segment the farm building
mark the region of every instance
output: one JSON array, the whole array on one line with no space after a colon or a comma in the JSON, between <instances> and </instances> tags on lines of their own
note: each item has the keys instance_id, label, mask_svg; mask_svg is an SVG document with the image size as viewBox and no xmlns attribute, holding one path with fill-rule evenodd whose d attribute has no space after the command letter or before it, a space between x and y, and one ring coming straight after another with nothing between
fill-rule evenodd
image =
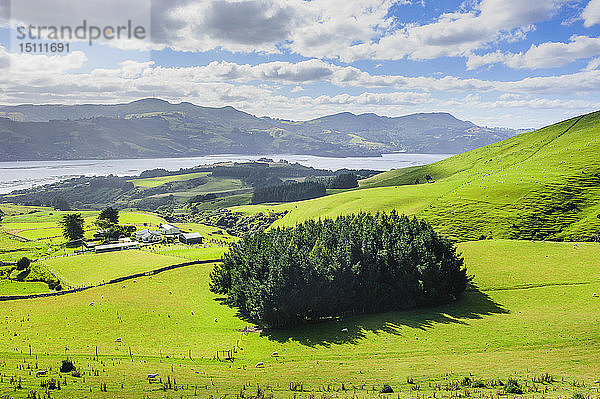
<instances>
[{"instance_id":1,"label":"farm building","mask_svg":"<svg viewBox=\"0 0 600 399\"><path fill-rule=\"evenodd\" d=\"M180 229L172 225L168 224L163 224L160 229L163 235L176 235L180 233Z\"/></svg>"},{"instance_id":2,"label":"farm building","mask_svg":"<svg viewBox=\"0 0 600 399\"><path fill-rule=\"evenodd\" d=\"M161 234L163 234L159 231L153 231L146 229L135 232L135 236L137 240L146 243L157 242L161 241Z\"/></svg>"},{"instance_id":3,"label":"farm building","mask_svg":"<svg viewBox=\"0 0 600 399\"><path fill-rule=\"evenodd\" d=\"M203 241L203 237L197 232L194 232L190 233L184 233L180 234L179 239L182 243L187 244L201 244Z\"/></svg>"},{"instance_id":4,"label":"farm building","mask_svg":"<svg viewBox=\"0 0 600 399\"><path fill-rule=\"evenodd\" d=\"M131 241L129 242L124 242L108 244L95 246L94 249L96 253L107 252L117 251L131 249L139 249L139 242L135 241Z\"/></svg>"}]
</instances>

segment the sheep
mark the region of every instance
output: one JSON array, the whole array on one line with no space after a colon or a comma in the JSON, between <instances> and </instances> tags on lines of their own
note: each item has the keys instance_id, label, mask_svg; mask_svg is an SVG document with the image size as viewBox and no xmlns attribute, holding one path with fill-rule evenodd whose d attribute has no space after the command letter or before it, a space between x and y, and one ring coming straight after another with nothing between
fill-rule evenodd
<instances>
[{"instance_id":1,"label":"sheep","mask_svg":"<svg viewBox=\"0 0 600 399\"><path fill-rule=\"evenodd\" d=\"M47 375L48 371L47 369L43 370L39 370L36 372L36 376L42 376Z\"/></svg>"},{"instance_id":2,"label":"sheep","mask_svg":"<svg viewBox=\"0 0 600 399\"><path fill-rule=\"evenodd\" d=\"M344 328L340 331L342 332L346 332L347 333L348 332L348 328Z\"/></svg>"},{"instance_id":3,"label":"sheep","mask_svg":"<svg viewBox=\"0 0 600 399\"><path fill-rule=\"evenodd\" d=\"M169 291L169 294L172 294L172 291Z\"/></svg>"},{"instance_id":4,"label":"sheep","mask_svg":"<svg viewBox=\"0 0 600 399\"><path fill-rule=\"evenodd\" d=\"M262 362L258 362L255 367L260 368L264 367L264 363Z\"/></svg>"},{"instance_id":5,"label":"sheep","mask_svg":"<svg viewBox=\"0 0 600 399\"><path fill-rule=\"evenodd\" d=\"M217 322L217 318L216 319L215 317L214 322Z\"/></svg>"},{"instance_id":6,"label":"sheep","mask_svg":"<svg viewBox=\"0 0 600 399\"><path fill-rule=\"evenodd\" d=\"M119 337L115 339L115 342L120 342L123 340L121 339L123 338Z\"/></svg>"},{"instance_id":7,"label":"sheep","mask_svg":"<svg viewBox=\"0 0 600 399\"><path fill-rule=\"evenodd\" d=\"M94 302L90 302L89 305L90 306L94 306Z\"/></svg>"},{"instance_id":8,"label":"sheep","mask_svg":"<svg viewBox=\"0 0 600 399\"><path fill-rule=\"evenodd\" d=\"M147 375L146 379L151 380L153 380L157 378L159 374L160 373L151 373L147 374Z\"/></svg>"},{"instance_id":9,"label":"sheep","mask_svg":"<svg viewBox=\"0 0 600 399\"><path fill-rule=\"evenodd\" d=\"M191 314L192 315L194 315L194 311L192 309Z\"/></svg>"},{"instance_id":10,"label":"sheep","mask_svg":"<svg viewBox=\"0 0 600 399\"><path fill-rule=\"evenodd\" d=\"M573 249L575 249L579 246L577 244L573 244Z\"/></svg>"},{"instance_id":11,"label":"sheep","mask_svg":"<svg viewBox=\"0 0 600 399\"><path fill-rule=\"evenodd\" d=\"M592 297L598 297L599 296L598 293L593 293Z\"/></svg>"},{"instance_id":12,"label":"sheep","mask_svg":"<svg viewBox=\"0 0 600 399\"><path fill-rule=\"evenodd\" d=\"M279 355L277 351L276 351L272 353L271 356L272 357L278 357Z\"/></svg>"}]
</instances>

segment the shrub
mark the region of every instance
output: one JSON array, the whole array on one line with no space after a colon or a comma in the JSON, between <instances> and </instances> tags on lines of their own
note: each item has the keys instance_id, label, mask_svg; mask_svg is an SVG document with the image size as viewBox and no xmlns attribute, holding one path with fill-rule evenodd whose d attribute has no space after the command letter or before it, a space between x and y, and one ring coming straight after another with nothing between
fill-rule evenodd
<instances>
[{"instance_id":1,"label":"shrub","mask_svg":"<svg viewBox=\"0 0 600 399\"><path fill-rule=\"evenodd\" d=\"M69 373L74 371L75 369L75 367L73 363L70 359L66 359L64 360L63 360L60 368L60 372L63 373Z\"/></svg>"},{"instance_id":2,"label":"shrub","mask_svg":"<svg viewBox=\"0 0 600 399\"><path fill-rule=\"evenodd\" d=\"M461 386L471 386L472 382L470 378L466 376L461 380Z\"/></svg>"},{"instance_id":3,"label":"shrub","mask_svg":"<svg viewBox=\"0 0 600 399\"><path fill-rule=\"evenodd\" d=\"M575 392L571 397L573 399L587 399L587 396L579 392Z\"/></svg>"},{"instance_id":4,"label":"shrub","mask_svg":"<svg viewBox=\"0 0 600 399\"><path fill-rule=\"evenodd\" d=\"M485 382L481 380L475 380L471 383L471 387L474 388L485 388L486 386Z\"/></svg>"},{"instance_id":5,"label":"shrub","mask_svg":"<svg viewBox=\"0 0 600 399\"><path fill-rule=\"evenodd\" d=\"M291 228L279 228L249 233L233 246L211 273L210 289L215 293L227 295L226 303L238 308L241 315L267 327L284 328L346 314L359 314L410 309L446 303L462 294L469 280L463 267L463 262L452 243L438 236L430 225L425 222L399 215L394 211L375 215L363 213L316 221L310 220Z\"/></svg>"},{"instance_id":6,"label":"shrub","mask_svg":"<svg viewBox=\"0 0 600 399\"><path fill-rule=\"evenodd\" d=\"M50 379L44 380L43 379L40 383L41 387L50 390L61 389L60 385L60 381L53 378Z\"/></svg>"},{"instance_id":7,"label":"shrub","mask_svg":"<svg viewBox=\"0 0 600 399\"><path fill-rule=\"evenodd\" d=\"M389 384L387 384L387 383L383 385L380 391L380 393L392 393L394 392L392 388Z\"/></svg>"},{"instance_id":8,"label":"shrub","mask_svg":"<svg viewBox=\"0 0 600 399\"><path fill-rule=\"evenodd\" d=\"M16 269L20 271L27 269L30 265L31 264L31 260L26 257L23 257L19 259L16 264Z\"/></svg>"},{"instance_id":9,"label":"shrub","mask_svg":"<svg viewBox=\"0 0 600 399\"><path fill-rule=\"evenodd\" d=\"M504 386L504 390L506 393L517 394L522 394L523 392L522 388L521 387L515 379L509 378L507 382Z\"/></svg>"}]
</instances>

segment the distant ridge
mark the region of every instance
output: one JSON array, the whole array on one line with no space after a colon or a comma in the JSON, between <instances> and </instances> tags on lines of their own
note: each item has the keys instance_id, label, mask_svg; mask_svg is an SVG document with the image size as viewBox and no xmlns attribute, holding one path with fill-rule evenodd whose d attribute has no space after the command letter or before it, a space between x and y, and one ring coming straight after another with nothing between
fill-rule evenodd
<instances>
[{"instance_id":1,"label":"distant ridge","mask_svg":"<svg viewBox=\"0 0 600 399\"><path fill-rule=\"evenodd\" d=\"M423 113L394 117L380 116L373 113L356 114L345 112L325 116L307 121L288 121L265 117L257 117L229 106L215 108L195 105L189 102L172 103L156 98L145 98L128 103L63 105L59 104L0 106L0 156L5 160L104 159L196 156L220 153L254 154L285 153L336 156L375 156L391 152L434 153L460 153L514 136L519 131L480 127L468 121L462 121L447 113Z\"/></svg>"}]
</instances>

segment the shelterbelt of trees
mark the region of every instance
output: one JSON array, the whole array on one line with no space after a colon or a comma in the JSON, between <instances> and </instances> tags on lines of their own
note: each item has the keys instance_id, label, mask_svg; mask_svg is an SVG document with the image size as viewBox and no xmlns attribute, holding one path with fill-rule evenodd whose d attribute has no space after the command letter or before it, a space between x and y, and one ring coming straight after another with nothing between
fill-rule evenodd
<instances>
[{"instance_id":1,"label":"shelterbelt of trees","mask_svg":"<svg viewBox=\"0 0 600 399\"><path fill-rule=\"evenodd\" d=\"M392 213L369 214L361 213L316 221L310 220L291 228L280 228L246 234L241 241L234 245L211 274L210 290L227 296L226 303L238 308L241 315L266 327L283 328L347 314L371 313L436 305L457 299L464 291L469 280L461 258L451 242L439 236L426 222Z\"/></svg>"}]
</instances>

